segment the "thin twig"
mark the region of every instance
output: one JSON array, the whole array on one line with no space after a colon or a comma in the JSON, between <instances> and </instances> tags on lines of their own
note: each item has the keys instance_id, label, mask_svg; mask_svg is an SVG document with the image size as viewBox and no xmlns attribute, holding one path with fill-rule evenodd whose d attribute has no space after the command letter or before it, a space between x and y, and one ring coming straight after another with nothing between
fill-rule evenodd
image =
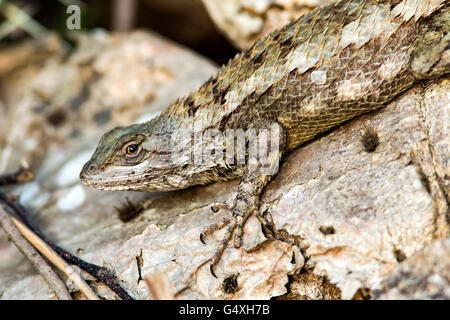
<instances>
[{"instance_id":1,"label":"thin twig","mask_svg":"<svg viewBox=\"0 0 450 320\"><path fill-rule=\"evenodd\" d=\"M74 271L72 267L63 259L46 243L26 226L16 218L12 217L11 218L12 221L23 236L43 255L59 269L66 277L72 281L89 300L99 300L99 298L93 290L87 284L81 277L78 273Z\"/></svg>"},{"instance_id":2,"label":"thin twig","mask_svg":"<svg viewBox=\"0 0 450 320\"><path fill-rule=\"evenodd\" d=\"M19 169L12 173L8 174L0 175L0 186L3 186L12 184L23 183L31 181L34 179L34 174L31 170L24 166L21 166Z\"/></svg>"},{"instance_id":3,"label":"thin twig","mask_svg":"<svg viewBox=\"0 0 450 320\"><path fill-rule=\"evenodd\" d=\"M5 3L2 8L2 12L8 21L0 25L0 39L4 38L10 33L19 28L25 31L35 38L37 38L46 31L46 28L33 19L31 14L26 11L33 7L29 5L25 8L21 8L11 3Z\"/></svg>"},{"instance_id":4,"label":"thin twig","mask_svg":"<svg viewBox=\"0 0 450 320\"><path fill-rule=\"evenodd\" d=\"M27 210L18 202L16 197L12 195L8 196L4 193L0 191L0 202L2 202L24 222L26 226L36 234L51 247L54 251L68 262L77 266L107 286L119 297L124 300L134 300L117 282L114 276L107 270L99 266L85 262L85 261L73 255L69 252L55 245L36 227L30 218Z\"/></svg>"},{"instance_id":5,"label":"thin twig","mask_svg":"<svg viewBox=\"0 0 450 320\"><path fill-rule=\"evenodd\" d=\"M152 273L147 275L144 279L149 290L154 300L175 300L174 291L173 287L163 273Z\"/></svg>"},{"instance_id":6,"label":"thin twig","mask_svg":"<svg viewBox=\"0 0 450 320\"><path fill-rule=\"evenodd\" d=\"M5 231L9 238L22 253L33 265L48 284L50 289L53 290L58 299L63 300L72 300L71 296L64 284L51 268L33 247L26 240L21 234L14 224L11 217L6 212L3 207L0 206L0 225Z\"/></svg>"}]
</instances>

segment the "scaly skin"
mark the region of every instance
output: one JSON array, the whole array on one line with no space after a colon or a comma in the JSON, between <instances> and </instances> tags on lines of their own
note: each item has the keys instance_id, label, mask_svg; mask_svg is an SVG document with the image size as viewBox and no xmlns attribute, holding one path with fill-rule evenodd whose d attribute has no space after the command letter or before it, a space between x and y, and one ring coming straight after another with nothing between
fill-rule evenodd
<instances>
[{"instance_id":1,"label":"scaly skin","mask_svg":"<svg viewBox=\"0 0 450 320\"><path fill-rule=\"evenodd\" d=\"M249 169L250 154L246 152L247 165L226 164L219 161L211 165L190 160L174 161L173 149L194 152L212 147L224 149L231 141L209 139L197 140L191 145L187 135L175 147L173 135L183 129L202 134L212 129L224 134L226 129L275 128L281 133L280 144L281 156L321 133L359 115L380 108L421 79L434 78L450 72L450 6L448 0L349 0L336 2L320 8L260 40L251 48L239 54L194 93L177 101L158 117L146 123L112 130L103 136L92 158L84 167L80 175L83 184L106 190L167 191L242 177L230 218L205 229L205 235L229 224L225 238L214 256L212 266L217 263L234 233L234 247L239 247L244 223L251 214L256 213L266 230L278 239L293 242L291 238L277 233L269 217L259 214L259 201L261 193L275 172L268 173L258 168ZM273 156L271 162L278 161L279 156Z\"/></svg>"}]
</instances>

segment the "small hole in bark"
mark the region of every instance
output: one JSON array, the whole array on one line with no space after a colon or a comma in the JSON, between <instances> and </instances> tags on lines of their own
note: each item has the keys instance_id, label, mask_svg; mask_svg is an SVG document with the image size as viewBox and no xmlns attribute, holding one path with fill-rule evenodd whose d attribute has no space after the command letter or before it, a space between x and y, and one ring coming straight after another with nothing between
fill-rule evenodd
<instances>
[{"instance_id":1,"label":"small hole in bark","mask_svg":"<svg viewBox=\"0 0 450 320\"><path fill-rule=\"evenodd\" d=\"M406 260L407 256L406 255L403 251L399 249L395 249L394 251L394 255L397 261L397 262L401 263L402 261Z\"/></svg>"},{"instance_id":2,"label":"small hole in bark","mask_svg":"<svg viewBox=\"0 0 450 320\"><path fill-rule=\"evenodd\" d=\"M47 120L51 125L55 127L59 127L64 124L67 118L66 113L62 110L56 110L47 116Z\"/></svg>"},{"instance_id":3,"label":"small hole in bark","mask_svg":"<svg viewBox=\"0 0 450 320\"><path fill-rule=\"evenodd\" d=\"M369 153L370 153L374 152L379 144L380 139L377 131L371 127L367 127L361 136L361 142L365 151Z\"/></svg>"},{"instance_id":4,"label":"small hole in bark","mask_svg":"<svg viewBox=\"0 0 450 320\"><path fill-rule=\"evenodd\" d=\"M135 204L131 202L128 198L125 198L126 202L124 203L119 207L114 207L120 220L123 222L127 222L131 220L137 216L142 210L142 206L139 204Z\"/></svg>"},{"instance_id":5,"label":"small hole in bark","mask_svg":"<svg viewBox=\"0 0 450 320\"><path fill-rule=\"evenodd\" d=\"M293 253L292 256L291 260L291 264L296 264L295 253Z\"/></svg>"},{"instance_id":6,"label":"small hole in bark","mask_svg":"<svg viewBox=\"0 0 450 320\"><path fill-rule=\"evenodd\" d=\"M234 294L238 289L238 283L237 279L239 275L240 274L235 274L227 277L223 280L222 287L222 291L225 293L230 294Z\"/></svg>"},{"instance_id":7,"label":"small hole in bark","mask_svg":"<svg viewBox=\"0 0 450 320\"><path fill-rule=\"evenodd\" d=\"M333 226L320 226L319 229L320 232L325 235L335 234L336 231L335 230Z\"/></svg>"}]
</instances>

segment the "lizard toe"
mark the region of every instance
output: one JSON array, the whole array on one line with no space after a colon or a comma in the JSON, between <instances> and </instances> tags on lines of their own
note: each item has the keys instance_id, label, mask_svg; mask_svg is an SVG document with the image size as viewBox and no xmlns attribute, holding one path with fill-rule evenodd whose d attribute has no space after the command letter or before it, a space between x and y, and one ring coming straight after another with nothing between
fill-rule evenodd
<instances>
[{"instance_id":1,"label":"lizard toe","mask_svg":"<svg viewBox=\"0 0 450 320\"><path fill-rule=\"evenodd\" d=\"M227 225L229 224L232 219L232 217L225 217L220 221L216 223L209 225L203 229L203 230L200 234L200 241L204 244L206 244L205 240L205 236L209 235L216 231L217 230L221 229Z\"/></svg>"},{"instance_id":2,"label":"lizard toe","mask_svg":"<svg viewBox=\"0 0 450 320\"><path fill-rule=\"evenodd\" d=\"M212 264L211 262L210 270L213 276L217 278L214 271L215 266L217 265L220 260L232 237L236 228L237 221L236 217L232 217L228 219L229 221L229 225L224 236L215 253L212 259Z\"/></svg>"}]
</instances>

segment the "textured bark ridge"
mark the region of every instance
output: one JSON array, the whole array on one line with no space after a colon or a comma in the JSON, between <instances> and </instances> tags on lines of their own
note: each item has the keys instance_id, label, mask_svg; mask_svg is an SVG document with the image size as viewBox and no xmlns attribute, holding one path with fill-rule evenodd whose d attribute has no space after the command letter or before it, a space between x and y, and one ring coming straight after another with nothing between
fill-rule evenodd
<instances>
[{"instance_id":1,"label":"textured bark ridge","mask_svg":"<svg viewBox=\"0 0 450 320\"><path fill-rule=\"evenodd\" d=\"M448 149L450 133L449 105L450 79L444 78L410 90L383 109L358 118L300 148L289 155L282 169L263 195L263 206L269 206L277 227L302 236L310 246L305 252L309 259L306 265L297 249L281 242L265 239L255 218L250 218L245 229L246 234L242 249L228 248L217 272L227 272L222 279L212 278L207 264L221 236L219 231L206 247L197 238L201 228L224 217L226 212L211 213L210 206L217 201L232 201L237 188L237 180L176 192L155 194L106 192L82 187L77 179L77 172L95 145L96 139L63 134L69 132L74 121L64 123L56 136L53 126L43 118L16 118L15 113L2 109L12 120L8 124L22 127L16 144L12 144L18 153L24 146L23 139L36 139L36 121L58 140L43 138L49 145L35 182L19 187L23 203L39 212L34 218L48 235L58 243L88 261L109 267L117 276L123 286L136 298L151 298L144 281L138 283L139 273L135 257L143 255L142 276L156 272L163 274L175 288L179 298L267 298L285 295L289 288L290 298L322 299L327 298L352 298L362 287L377 294L376 290L386 288L381 282L397 267L409 263L409 258L448 232L447 202L442 195L448 191ZM98 81L89 85L90 94L80 108L80 116L87 117L87 113L97 114L97 110L85 106L93 105L103 88L117 85L118 79L110 76L108 70L118 67L132 69L137 59L113 59L114 56L141 54L143 59L162 59L150 48L162 46L161 39L138 33L127 37L107 36L85 36L72 57L60 63L57 55L20 70L20 74L34 74L33 79L48 79L36 82L8 81L10 102L23 97L31 110L45 97L31 99L36 91L45 92L46 88L63 84L57 76L75 68L87 68L77 60L89 58L93 64L89 66L99 72L100 62L107 62L108 68L101 72ZM0 277L2 299L55 298L45 283L1 232L1 252ZM148 208L141 215L126 223L121 222L113 209L126 201L126 196L135 202L146 198ZM162 69L165 75L183 51L166 42L164 60L157 60L158 69L150 73L155 81L161 81ZM377 131L380 141L374 152L365 152L360 137L370 127ZM202 77L207 79L214 71L210 64L184 52L190 62L187 74L193 75L193 70L209 70ZM57 94L46 95L48 114L54 107L57 111L64 96L69 102L76 93L56 90ZM178 79L165 78L166 85L177 90L189 83L178 66ZM97 130L98 137L106 128L97 128L85 120L82 135ZM150 81L144 72L137 78L132 73L119 81ZM94 283L96 291L105 298L115 298L102 286ZM37 149L24 149L24 154L42 151L43 142L35 144ZM433 268L446 268L438 254ZM120 94L134 96L134 91L124 90ZM167 97L154 92L155 101ZM409 271L416 272L417 264L411 263ZM80 78L71 78L75 82L84 83L79 71ZM159 106L152 104L146 110L151 112ZM124 121L121 117L112 116L111 121ZM143 52L142 43L146 43L148 50ZM123 66L125 60L132 65Z\"/></svg>"},{"instance_id":2,"label":"textured bark ridge","mask_svg":"<svg viewBox=\"0 0 450 320\"><path fill-rule=\"evenodd\" d=\"M264 1L258 0L202 0L204 5L218 29L225 34L232 43L238 48L243 49L247 49L258 39L276 29L280 28L295 19L302 15L310 12L317 7L331 2L331 0L285 0L281 1L275 0L268 0Z\"/></svg>"},{"instance_id":3,"label":"textured bark ridge","mask_svg":"<svg viewBox=\"0 0 450 320\"><path fill-rule=\"evenodd\" d=\"M226 248L216 271L220 278L213 278L208 265L225 231L218 231L209 237L206 246L200 242L199 235L203 228L228 216L224 209L212 214L211 205L221 201L232 204L240 182L235 180L166 193L107 192L83 187L78 179L78 172L91 154L100 135L115 126L148 120L156 111L163 110L175 97L187 94L216 71L211 64L153 35L134 33L125 35L96 34L82 36L77 50L65 57L57 45L52 46L49 56L35 62L24 63L0 80L3 100L0 107L1 147L0 167L13 170L19 158L28 158L37 172L36 181L19 187L14 191L22 194L21 201L36 212L34 219L54 241L88 261L111 268L127 291L136 298L151 298L146 286L138 277L157 272L165 276L175 289L177 298L195 299L266 299L285 295L310 299L368 297L360 292L386 297L399 284L396 272L383 282L396 267L407 267L413 280L418 273L445 276L446 261L439 258L442 248L423 250L424 261L432 261L436 268L417 268L413 255L449 234L449 194L450 80L448 76L419 83L397 97L385 107L349 121L331 132L324 133L288 154L279 172L267 187L261 199L261 210L270 212L277 229L302 237L307 245L302 255L298 247L280 241L266 239L256 218L251 216L245 225L242 248ZM54 298L47 286L0 232L0 297L4 299L21 298ZM252 64L242 64L245 53L220 70L219 75L229 71L229 78L221 77L221 85L235 76L223 99L250 105L255 102L239 94L249 94L250 82L237 66L272 77L281 75L270 71L273 62L266 57L258 66L258 55L265 54L263 43L258 43L249 53ZM133 201L144 200L145 211L125 224L116 216L114 208L125 202L126 196ZM341 83L341 99L351 93L366 92L361 74L354 74L358 82ZM403 75L384 68L399 66L384 55L384 67L372 68L371 85L378 76ZM190 103L182 98L167 112L185 119ZM210 117L210 124L224 117L200 107L191 109L191 117ZM324 76L309 69L306 94L313 88L319 88ZM213 79L203 86L203 95L191 95L186 97L204 97L206 104L214 103ZM437 285L434 297L443 297L449 285L436 276L424 277ZM420 21L420 12L403 5L398 16ZM263 94L272 90L263 82L253 85L264 100L269 102L278 96ZM372 50L370 56L349 56L348 62L375 61L381 57ZM323 46L319 46L322 54L303 57L304 66L324 59ZM104 298L116 298L102 286L93 282L96 291ZM379 142L367 149L367 131L376 133ZM412 25L405 21L392 32L402 35ZM323 88L309 98L319 104ZM237 106L221 112L237 117ZM377 14L367 8L368 16L357 16L376 20ZM372 38L363 44L350 36L346 41L355 41L364 46L373 43ZM440 1L429 1L423 8L431 8ZM284 61L279 67L285 71L291 66ZM136 257L142 259L140 274ZM372 34L378 29L362 28ZM310 31L308 45L315 39ZM392 1L397 5L408 1ZM317 24L320 19L311 14ZM408 41L400 37L397 42Z\"/></svg>"},{"instance_id":4,"label":"textured bark ridge","mask_svg":"<svg viewBox=\"0 0 450 320\"><path fill-rule=\"evenodd\" d=\"M435 241L435 242L418 253L394 269L390 275L382 282L382 290L377 290L374 294L374 298L381 300L390 299L413 299L417 300L430 299L435 299L446 300L450 299L450 238Z\"/></svg>"}]
</instances>

